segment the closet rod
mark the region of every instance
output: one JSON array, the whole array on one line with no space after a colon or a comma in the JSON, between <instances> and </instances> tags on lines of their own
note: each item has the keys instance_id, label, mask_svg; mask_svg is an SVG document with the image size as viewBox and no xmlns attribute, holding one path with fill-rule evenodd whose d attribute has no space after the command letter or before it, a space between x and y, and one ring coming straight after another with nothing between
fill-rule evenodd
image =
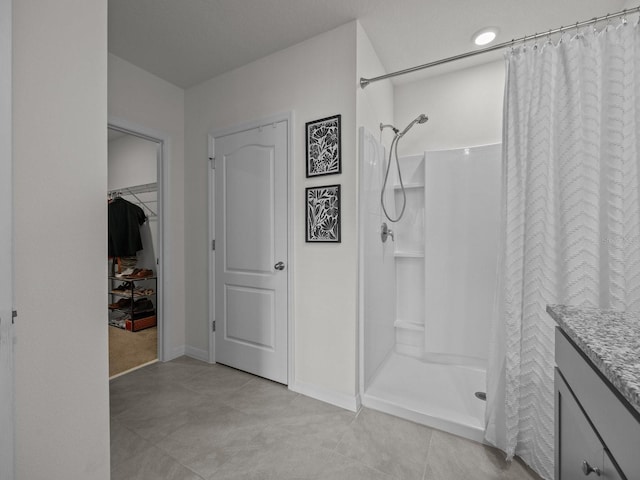
<instances>
[{"instance_id":1,"label":"closet rod","mask_svg":"<svg viewBox=\"0 0 640 480\"><path fill-rule=\"evenodd\" d=\"M386 74L370 78L360 77L360 87L363 89L371 83L407 74L452 62L482 54L491 52L543 37L547 37L573 29L577 30L582 27L597 24L598 22L607 21L614 18L621 17L634 13L640 13L640 6L629 9L625 9L616 13L594 18L567 26L563 26L548 31L544 33L538 33L498 44L494 46L465 53L417 66Z\"/></svg>"}]
</instances>

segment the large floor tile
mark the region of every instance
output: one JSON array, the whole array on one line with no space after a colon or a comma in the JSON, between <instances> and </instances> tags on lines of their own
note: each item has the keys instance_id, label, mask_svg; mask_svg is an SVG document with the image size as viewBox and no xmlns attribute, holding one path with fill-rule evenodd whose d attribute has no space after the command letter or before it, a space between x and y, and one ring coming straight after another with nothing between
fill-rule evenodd
<instances>
[{"instance_id":1,"label":"large floor tile","mask_svg":"<svg viewBox=\"0 0 640 480\"><path fill-rule=\"evenodd\" d=\"M236 410L224 405L204 407L195 408L190 411L189 421L156 443L157 446L182 463L206 478L212 474L235 454L236 450L241 449L252 443L253 439L265 428L266 424L262 418Z\"/></svg>"},{"instance_id":2,"label":"large floor tile","mask_svg":"<svg viewBox=\"0 0 640 480\"><path fill-rule=\"evenodd\" d=\"M143 397L139 398L137 403L113 416L122 423L142 437L151 441L157 441L189 421L191 417L190 409L194 407L207 404L209 399L205 396L198 394L179 385L175 385L170 388L157 389L151 392L147 392Z\"/></svg>"},{"instance_id":3,"label":"large floor tile","mask_svg":"<svg viewBox=\"0 0 640 480\"><path fill-rule=\"evenodd\" d=\"M136 456L152 445L147 441L126 427L116 420L112 419L110 427L111 462L112 470L130 458Z\"/></svg>"},{"instance_id":4,"label":"large floor tile","mask_svg":"<svg viewBox=\"0 0 640 480\"><path fill-rule=\"evenodd\" d=\"M154 364L110 381L112 480L210 480L258 479L299 480L446 480L450 479L499 480L540 480L535 474L518 460L507 465L501 452L486 446L365 408L358 414L289 391L287 387L222 365L210 365L184 356L171 362Z\"/></svg>"},{"instance_id":5,"label":"large floor tile","mask_svg":"<svg viewBox=\"0 0 640 480\"><path fill-rule=\"evenodd\" d=\"M233 480L237 479L254 480L286 480L358 478L383 479L392 480L379 472L330 450L322 448L313 448L301 443L297 443L294 439L271 443L254 444L238 450L234 456L220 467L209 479L214 480Z\"/></svg>"},{"instance_id":6,"label":"large floor tile","mask_svg":"<svg viewBox=\"0 0 640 480\"><path fill-rule=\"evenodd\" d=\"M456 480L464 478L471 478L479 480L535 480L539 479L518 461L507 463L503 452L494 448L440 431L434 431L428 453L425 480Z\"/></svg>"},{"instance_id":7,"label":"large floor tile","mask_svg":"<svg viewBox=\"0 0 640 480\"><path fill-rule=\"evenodd\" d=\"M267 380L254 377L253 379L236 391L222 398L221 402L243 412L268 417L281 415L287 411L297 394L288 390L286 386Z\"/></svg>"},{"instance_id":8,"label":"large floor tile","mask_svg":"<svg viewBox=\"0 0 640 480\"><path fill-rule=\"evenodd\" d=\"M289 435L314 446L334 449L356 418L356 413L298 394L285 408L271 410L271 415L265 418L270 424L282 427Z\"/></svg>"},{"instance_id":9,"label":"large floor tile","mask_svg":"<svg viewBox=\"0 0 640 480\"><path fill-rule=\"evenodd\" d=\"M203 480L201 477L166 454L154 446L149 446L137 454L125 459L119 464L112 469L111 480Z\"/></svg>"},{"instance_id":10,"label":"large floor tile","mask_svg":"<svg viewBox=\"0 0 640 480\"><path fill-rule=\"evenodd\" d=\"M180 385L201 394L209 396L217 400L223 400L240 389L256 377L250 374L233 369L220 365L213 365L208 369L203 371L194 376L177 380Z\"/></svg>"},{"instance_id":11,"label":"large floor tile","mask_svg":"<svg viewBox=\"0 0 640 480\"><path fill-rule=\"evenodd\" d=\"M338 445L336 450L344 455L357 460L373 468L401 479L410 480L422 480L424 472L427 452L432 432L429 428L369 409L363 408Z\"/></svg>"}]
</instances>

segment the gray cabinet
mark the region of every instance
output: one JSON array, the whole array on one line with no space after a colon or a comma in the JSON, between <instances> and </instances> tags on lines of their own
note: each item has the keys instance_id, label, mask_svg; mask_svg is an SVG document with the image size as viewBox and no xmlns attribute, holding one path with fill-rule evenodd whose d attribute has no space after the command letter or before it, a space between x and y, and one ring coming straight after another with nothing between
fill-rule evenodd
<instances>
[{"instance_id":1,"label":"gray cabinet","mask_svg":"<svg viewBox=\"0 0 640 480\"><path fill-rule=\"evenodd\" d=\"M562 377L558 369L556 367L555 377L556 399L556 480L564 480L581 479L587 477L611 480L616 479L621 479L612 463L608 458L605 448L585 414Z\"/></svg>"},{"instance_id":2,"label":"gray cabinet","mask_svg":"<svg viewBox=\"0 0 640 480\"><path fill-rule=\"evenodd\" d=\"M555 411L555 480L594 479L619 480L640 480L640 423L634 410L617 393L614 387L594 369L590 362L558 327L556 332Z\"/></svg>"}]
</instances>

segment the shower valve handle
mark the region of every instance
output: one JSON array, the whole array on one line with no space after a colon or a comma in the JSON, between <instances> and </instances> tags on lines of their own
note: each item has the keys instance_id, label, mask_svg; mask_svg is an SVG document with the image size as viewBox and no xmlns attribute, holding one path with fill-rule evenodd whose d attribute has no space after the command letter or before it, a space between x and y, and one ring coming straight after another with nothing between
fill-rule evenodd
<instances>
[{"instance_id":1,"label":"shower valve handle","mask_svg":"<svg viewBox=\"0 0 640 480\"><path fill-rule=\"evenodd\" d=\"M393 242L394 240L395 242L394 234L392 230L388 228L387 224L383 223L381 227L381 232L380 234L382 242L384 243L386 242L388 237L390 236Z\"/></svg>"}]
</instances>

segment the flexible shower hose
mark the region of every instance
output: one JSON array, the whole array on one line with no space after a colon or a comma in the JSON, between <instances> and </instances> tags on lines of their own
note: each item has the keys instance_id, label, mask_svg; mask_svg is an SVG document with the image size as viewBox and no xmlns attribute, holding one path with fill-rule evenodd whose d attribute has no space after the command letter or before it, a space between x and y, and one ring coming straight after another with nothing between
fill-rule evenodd
<instances>
[{"instance_id":1,"label":"flexible shower hose","mask_svg":"<svg viewBox=\"0 0 640 480\"><path fill-rule=\"evenodd\" d=\"M406 197L406 193L402 178L397 151L397 146L401 136L397 132L390 147L389 160L387 166L382 188L381 193L381 205L386 218L391 222L396 223L401 219L404 213L407 201ZM403 204L399 216L394 219L388 213L385 205L384 198L388 178L393 155L395 158L398 174L399 181L403 197Z\"/></svg>"}]
</instances>

